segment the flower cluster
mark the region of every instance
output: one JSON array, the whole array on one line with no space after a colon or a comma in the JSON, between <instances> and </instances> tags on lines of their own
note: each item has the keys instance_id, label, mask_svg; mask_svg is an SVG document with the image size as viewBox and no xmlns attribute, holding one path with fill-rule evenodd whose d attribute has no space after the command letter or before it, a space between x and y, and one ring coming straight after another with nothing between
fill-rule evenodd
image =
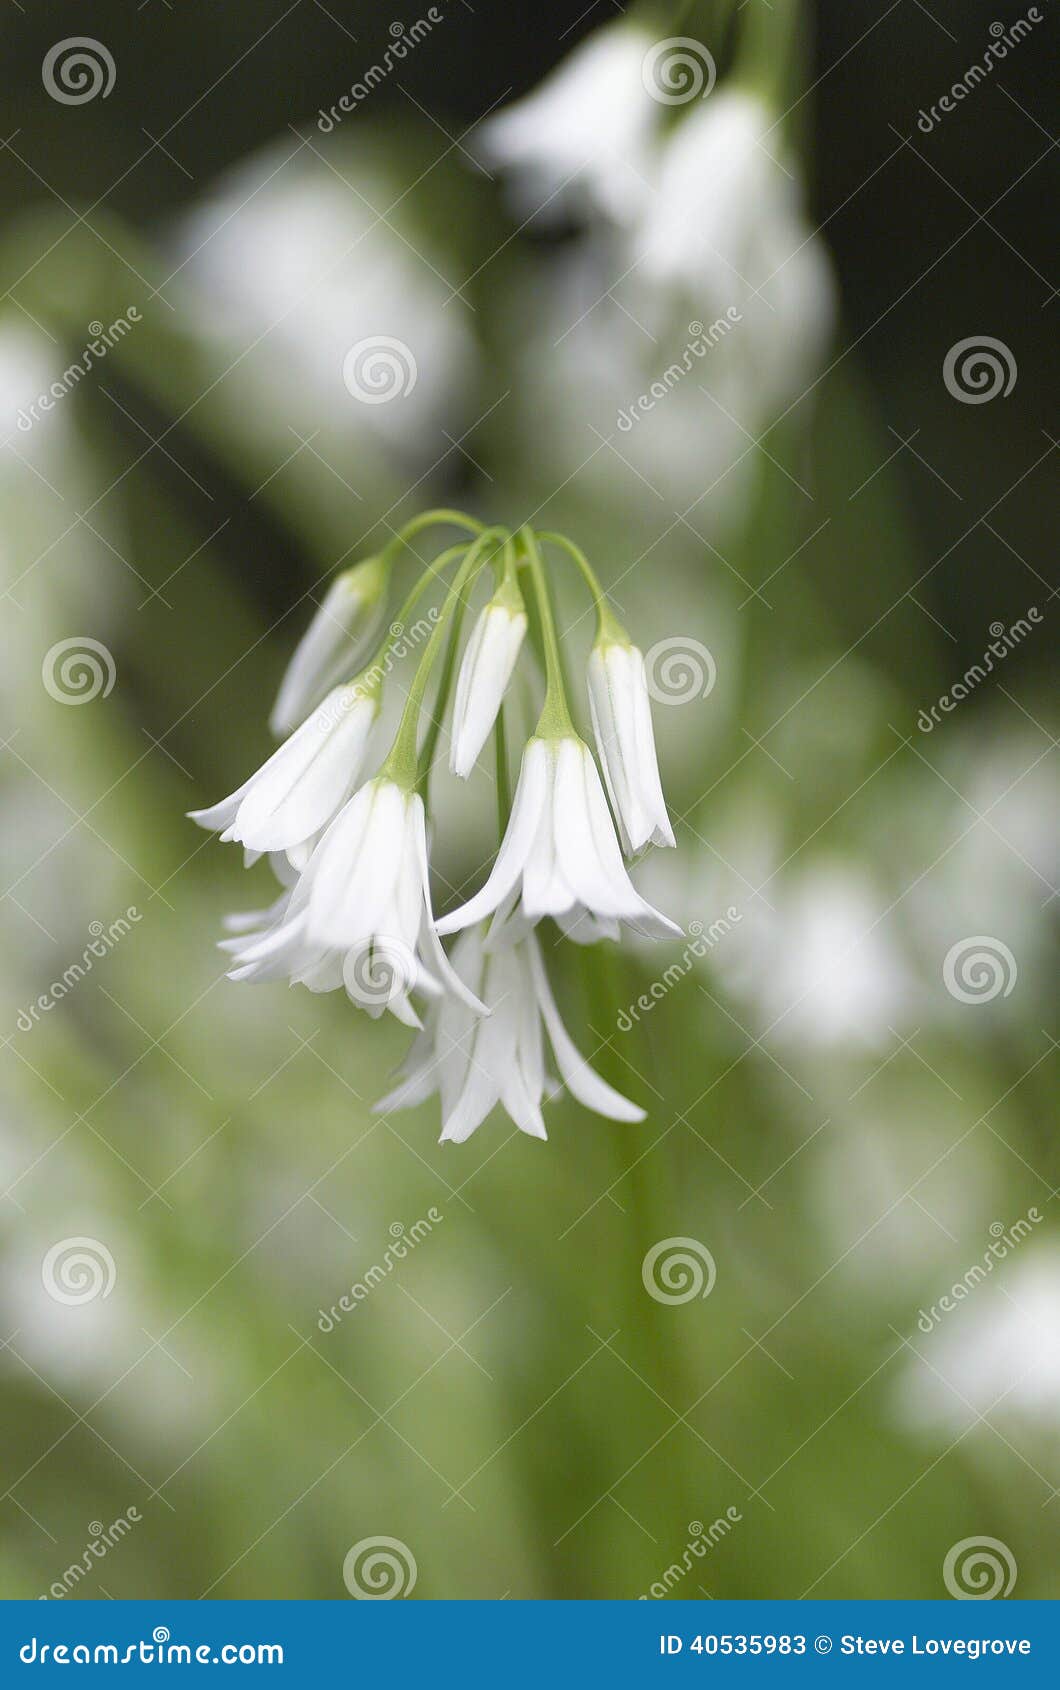
<instances>
[{"instance_id":1,"label":"flower cluster","mask_svg":"<svg viewBox=\"0 0 1060 1690\"><path fill-rule=\"evenodd\" d=\"M284 890L268 910L229 918L232 980L288 981L318 992L339 989L375 1017L387 1010L418 1032L396 1087L377 1108L407 1108L439 1093L444 1140L463 1141L499 1103L523 1132L545 1138L542 1103L563 1087L587 1108L616 1120L641 1120L644 1112L610 1087L582 1057L563 1025L545 970L538 929L546 916L579 945L618 938L623 924L650 937L680 936L680 929L639 896L624 862L651 844L674 845L659 778L643 657L613 613L588 560L564 535L490 527L446 510L411 521L379 556L359 562L333 582L289 665L270 721L285 741L250 778L217 805L191 814L200 825L244 846L248 864L266 853ZM450 769L466 780L493 733L502 837L485 885L463 905L437 920L431 898L428 783L451 693ZM543 548L576 564L594 598L598 627L586 674L590 712L599 765L572 722ZM405 699L396 734L384 757L372 752L392 652L419 598L452 571ZM522 590L529 581L543 699L535 731L525 744L513 798L509 798L507 695L532 622ZM420 530L445 522L468 536L439 554L421 575L381 641L391 581L400 552ZM460 652L463 614L484 573L493 588ZM442 648L445 652L425 734L420 733L429 683ZM448 956L441 936L461 933ZM549 1075L546 1044L559 1076Z\"/></svg>"}]
</instances>

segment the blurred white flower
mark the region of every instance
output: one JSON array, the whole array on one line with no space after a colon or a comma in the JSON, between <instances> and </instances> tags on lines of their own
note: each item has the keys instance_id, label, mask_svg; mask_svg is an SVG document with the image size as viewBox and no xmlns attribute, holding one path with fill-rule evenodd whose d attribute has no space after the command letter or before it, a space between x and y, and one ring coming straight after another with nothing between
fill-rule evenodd
<instances>
[{"instance_id":1,"label":"blurred white flower","mask_svg":"<svg viewBox=\"0 0 1060 1690\"><path fill-rule=\"evenodd\" d=\"M447 449L475 375L475 349L462 300L451 297L441 274L447 265L423 229L409 226L399 179L390 176L358 123L358 150L327 142L328 163L303 147L270 147L224 176L215 192L182 221L171 244L179 277L189 285L199 333L222 342L222 352L238 360L217 393L238 412L240 427L285 436L289 452L297 446L289 427L311 434L325 424L347 435L374 436L387 451L398 449L406 460L428 459ZM343 367L351 347L373 336L403 344L415 358L416 380L392 403L357 403L344 384Z\"/></svg>"},{"instance_id":2,"label":"blurred white flower","mask_svg":"<svg viewBox=\"0 0 1060 1690\"><path fill-rule=\"evenodd\" d=\"M599 212L625 223L637 212L645 196L650 140L660 112L643 85L642 66L653 36L637 27L621 21L592 33L533 91L485 122L480 133L479 149L486 162L512 169L517 207L524 216L542 212L554 218L567 206Z\"/></svg>"},{"instance_id":3,"label":"blurred white flower","mask_svg":"<svg viewBox=\"0 0 1060 1690\"><path fill-rule=\"evenodd\" d=\"M486 1021L476 1016L463 1004L448 995L430 1006L427 1021L403 1064L399 1085L376 1105L376 1112L412 1107L439 1093L444 1123L440 1141L465 1142L499 1102L519 1129L536 1138L546 1139L541 1103L563 1088L545 1075L544 1033L549 1040L564 1086L583 1106L607 1118L631 1122L643 1120L645 1112L613 1090L582 1058L562 1024L534 933L513 942L505 934L494 935L487 947L484 927L476 926L461 936L453 950L453 963L460 976L491 1011Z\"/></svg>"},{"instance_id":4,"label":"blurred white flower","mask_svg":"<svg viewBox=\"0 0 1060 1690\"><path fill-rule=\"evenodd\" d=\"M915 977L883 916L890 901L862 872L839 862L820 863L802 873L772 878L762 892L773 908L748 897L739 940L718 947L713 960L726 985L736 995L752 1002L763 1024L772 1028L771 1037L799 1045L868 1044L873 1047L894 1042L889 1028L907 1025L920 1000Z\"/></svg>"},{"instance_id":5,"label":"blurred white flower","mask_svg":"<svg viewBox=\"0 0 1060 1690\"><path fill-rule=\"evenodd\" d=\"M1055 1436L1060 1422L1060 1254L1055 1247L1035 1245L1016 1261L1003 1264L989 1282L976 1286L927 1336L914 1327L910 1341L920 1354L909 1358L893 1399L898 1418L909 1426L964 1432L981 1416L1038 1424Z\"/></svg>"},{"instance_id":6,"label":"blurred white flower","mask_svg":"<svg viewBox=\"0 0 1060 1690\"><path fill-rule=\"evenodd\" d=\"M748 391L732 397L742 421L752 415L764 420L772 406L796 393L820 356L833 318L833 282L824 246L804 215L797 161L782 149L771 109L755 95L725 88L691 111L662 149L652 197L634 236L637 276L646 289L678 289L708 320L731 305L742 318L730 339L740 353Z\"/></svg>"}]
</instances>

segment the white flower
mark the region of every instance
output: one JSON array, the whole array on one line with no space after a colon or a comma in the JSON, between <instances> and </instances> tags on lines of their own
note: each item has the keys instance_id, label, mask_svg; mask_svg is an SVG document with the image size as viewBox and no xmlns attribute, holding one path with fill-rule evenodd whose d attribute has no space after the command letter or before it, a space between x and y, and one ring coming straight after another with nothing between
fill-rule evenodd
<instances>
[{"instance_id":1,"label":"white flower","mask_svg":"<svg viewBox=\"0 0 1060 1690\"><path fill-rule=\"evenodd\" d=\"M499 1102L520 1130L541 1140L547 1137L541 1109L542 1099L552 1097L562 1088L545 1074L544 1031L548 1037L563 1084L582 1105L611 1119L634 1122L644 1119L644 1112L605 1083L579 1054L563 1025L546 976L535 934L516 943L486 944L481 926L462 935L453 952L454 967L491 1010L487 1020L476 1017L460 1001L448 996L432 1004L425 1028L415 1040L397 1087L376 1105L377 1112L412 1107L437 1092L440 1096L443 1122L441 1141L464 1142Z\"/></svg>"},{"instance_id":2,"label":"white flower","mask_svg":"<svg viewBox=\"0 0 1060 1690\"><path fill-rule=\"evenodd\" d=\"M528 619L518 590L502 589L482 610L465 650L458 679L454 706L449 767L462 779L468 777L497 716L527 630Z\"/></svg>"},{"instance_id":3,"label":"white flower","mask_svg":"<svg viewBox=\"0 0 1060 1690\"><path fill-rule=\"evenodd\" d=\"M544 916L552 916L568 931L589 917L594 924L594 933L617 938L619 921L652 937L680 936L681 930L639 896L626 871L600 779L589 748L573 734L547 739L535 736L527 744L506 833L487 883L469 902L437 923L438 933L450 933L483 918L504 905L505 918L519 901L519 917L530 925Z\"/></svg>"},{"instance_id":4,"label":"white flower","mask_svg":"<svg viewBox=\"0 0 1060 1690\"><path fill-rule=\"evenodd\" d=\"M636 235L638 268L648 282L682 283L697 300L704 292L713 305L729 302L756 311L768 336L768 357L781 356L791 338L801 347L818 342L831 319L832 280L822 242L815 236L803 212L801 185L792 168L794 161L783 156L773 112L761 98L738 89L719 92L680 123L662 153L654 196Z\"/></svg>"},{"instance_id":5,"label":"white flower","mask_svg":"<svg viewBox=\"0 0 1060 1690\"><path fill-rule=\"evenodd\" d=\"M480 147L487 162L516 169L520 207L527 215L548 207L553 213L571 199L619 221L629 221L645 196L648 149L659 111L644 87L641 65L653 39L648 33L625 23L599 30L575 50L537 89L484 123Z\"/></svg>"},{"instance_id":6,"label":"white flower","mask_svg":"<svg viewBox=\"0 0 1060 1690\"><path fill-rule=\"evenodd\" d=\"M214 807L188 813L201 827L220 832L223 841L240 841L252 852L298 851L319 834L354 790L362 772L368 738L380 707L376 691L356 683L334 689L323 703L244 784Z\"/></svg>"},{"instance_id":7,"label":"white flower","mask_svg":"<svg viewBox=\"0 0 1060 1690\"><path fill-rule=\"evenodd\" d=\"M415 990L436 996L445 986L477 1014L486 1011L451 968L436 932L430 897L423 799L382 776L363 785L326 830L282 910L278 921L247 943L225 940L222 947L235 953L236 966L230 978L261 981L284 978L320 992L344 985L352 1001L376 1015L388 1008L407 1024L420 1025L408 995Z\"/></svg>"},{"instance_id":8,"label":"white flower","mask_svg":"<svg viewBox=\"0 0 1060 1690\"><path fill-rule=\"evenodd\" d=\"M588 664L589 701L596 745L626 851L635 854L647 843L672 846L676 845L660 783L643 654L631 644L605 640L594 645Z\"/></svg>"},{"instance_id":9,"label":"white flower","mask_svg":"<svg viewBox=\"0 0 1060 1690\"><path fill-rule=\"evenodd\" d=\"M351 674L370 651L381 628L386 599L387 571L378 557L363 560L338 576L329 588L288 664L270 719L270 727L276 735L289 734L336 683Z\"/></svg>"}]
</instances>

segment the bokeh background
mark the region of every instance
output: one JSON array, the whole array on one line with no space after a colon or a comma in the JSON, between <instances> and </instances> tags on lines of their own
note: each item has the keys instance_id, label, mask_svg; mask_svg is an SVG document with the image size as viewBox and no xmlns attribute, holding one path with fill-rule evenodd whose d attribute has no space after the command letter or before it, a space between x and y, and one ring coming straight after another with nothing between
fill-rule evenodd
<instances>
[{"instance_id":1,"label":"bokeh background","mask_svg":"<svg viewBox=\"0 0 1060 1690\"><path fill-rule=\"evenodd\" d=\"M19 6L0 17L3 708L0 1384L4 1424L0 1583L5 1596L347 1598L343 1560L363 1539L392 1538L420 1597L941 1597L950 1551L985 1536L1017 1596L1055 1597L1060 1556L1060 1266L1049 945L1056 914L1051 702L1055 294L1048 251L1053 7L991 77L927 133L916 122L1024 9L910 0L801 5L783 105L790 193L803 178L804 294L752 273L721 286L691 261L677 294L630 264L630 228L565 193L543 210L491 159L488 121L624 9L446 3L441 20L330 135L316 121L417 17L337 0ZM641 886L711 944L555 959L564 1012L603 1073L649 1108L635 1129L553 1104L547 1146L519 1137L499 1115L463 1147L438 1147L435 1113L370 1114L406 1036L334 997L228 984L215 945L223 912L267 902L269 877L195 829L183 813L229 792L268 752L267 707L326 579L425 505L455 502L491 519L565 528L588 549L642 646L676 638L710 655L715 684L655 710L679 850L640 869ZM437 783L440 901L477 880L492 796L485 776L464 794ZM708 43L724 90L741 30L768 26L766 0L639 12L643 28ZM688 328L737 302L747 322L648 418L623 433L615 418L668 365ZM346 348L381 333L414 349L418 382L393 404L359 405L341 379ZM89 29L115 60L111 92L77 105L52 98L40 71L51 45ZM969 404L942 377L951 347L983 335L1002 343L1016 378L1007 395ZM676 1237L713 1262L710 1295L660 1302L641 1276L646 1252ZM134 328L45 416L18 419L96 333L135 308ZM928 732L921 716L1032 606L1042 620ZM55 1299L54 1249L88 1239L98 1294ZM331 1331L320 1315L423 1221L415 1245ZM61 677L55 646L104 647L111 669ZM562 617L575 664L591 630L573 593ZM622 1012L677 962L666 991L633 1026ZM95 940L85 977L52 990ZM688 220L713 216L709 180Z\"/></svg>"}]
</instances>

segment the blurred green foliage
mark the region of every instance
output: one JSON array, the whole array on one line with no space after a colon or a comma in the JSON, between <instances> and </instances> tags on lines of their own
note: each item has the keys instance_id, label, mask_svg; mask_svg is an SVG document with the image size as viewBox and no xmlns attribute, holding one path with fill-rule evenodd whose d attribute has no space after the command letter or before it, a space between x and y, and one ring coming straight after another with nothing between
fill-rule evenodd
<instances>
[{"instance_id":1,"label":"blurred green foliage","mask_svg":"<svg viewBox=\"0 0 1060 1690\"><path fill-rule=\"evenodd\" d=\"M310 297L282 333L255 333L191 253L216 166L286 134L342 88L360 53L307 5L172 140L194 183L159 160L76 223L130 162L150 99L67 112L40 99L36 63L74 11L3 24L26 81L6 187L0 377L4 406L5 721L2 1382L7 1430L0 1584L6 1597L45 1594L103 1527L134 1507L142 1519L70 1589L71 1596L339 1598L349 1546L382 1533L410 1546L420 1597L636 1597L681 1562L673 1597L938 1597L950 1546L987 1533L1010 1547L1025 1598L1057 1594L1057 1263L1047 956L1051 876L1045 633L928 736L916 720L1029 604L1043 605L1037 391L1031 355L1004 416L946 403L940 353L969 326L952 287L946 314L864 348L916 402L904 417L866 383L850 313L883 311L871 273L844 275L847 320L816 391L749 459L744 495L711 499L691 521L613 454L561 486L518 390L526 330L521 304L573 238L517 232L494 187L438 134L464 99L480 110L505 89L503 44L486 28L490 86L474 101L465 54L440 42L402 100L390 95L296 165L306 200L336 187L353 220L337 251L351 340L380 326L359 314L360 269L439 290L415 310L453 369L405 435L367 426L306 352L327 311ZM643 887L686 923L738 920L627 1033L620 1018L682 950L565 958L559 993L585 1052L650 1114L636 1129L552 1105L548 1146L522 1139L499 1117L459 1151L438 1147L432 1109L380 1120L369 1112L407 1037L334 997L228 984L214 945L224 911L271 901L270 876L196 833L182 813L232 789L267 752L267 705L323 578L425 504L458 500L487 517L565 527L589 550L641 643L688 633L717 659L717 688L656 723L680 852L645 866ZM160 132L197 97L204 18L145 14L139 38L106 7L91 26L123 47L120 89L151 83ZM444 901L477 881L492 795L481 778L464 798L439 781L437 845ZM668 1307L645 1292L644 1253L663 1238L700 1240L718 1268L710 1296ZM1010 994L962 1005L942 980L950 946L976 933L1002 939L1019 965ZM68 1307L45 1294L40 1264L58 1239L102 1241L116 1266L109 1295ZM114 689L73 709L40 684L50 649L81 634L113 654ZM13 414L132 303L142 320L45 420L21 432ZM1005 1266L926 1335L917 1319L1035 1205L1043 1218ZM443 1219L329 1332L317 1318L432 1209ZM132 929L25 1031L18 1018L130 906ZM217 76L274 18L232 5L208 13ZM252 262L283 266L293 237L276 211ZM968 592L947 553L982 510ZM739 1518L684 1572L686 1544L729 1509ZM572 587L565 622L575 664L591 637ZM865 192L866 252L889 240ZM536 51L553 60L566 48L551 20ZM366 8L334 8L367 41ZM157 88L160 54L182 75Z\"/></svg>"}]
</instances>

